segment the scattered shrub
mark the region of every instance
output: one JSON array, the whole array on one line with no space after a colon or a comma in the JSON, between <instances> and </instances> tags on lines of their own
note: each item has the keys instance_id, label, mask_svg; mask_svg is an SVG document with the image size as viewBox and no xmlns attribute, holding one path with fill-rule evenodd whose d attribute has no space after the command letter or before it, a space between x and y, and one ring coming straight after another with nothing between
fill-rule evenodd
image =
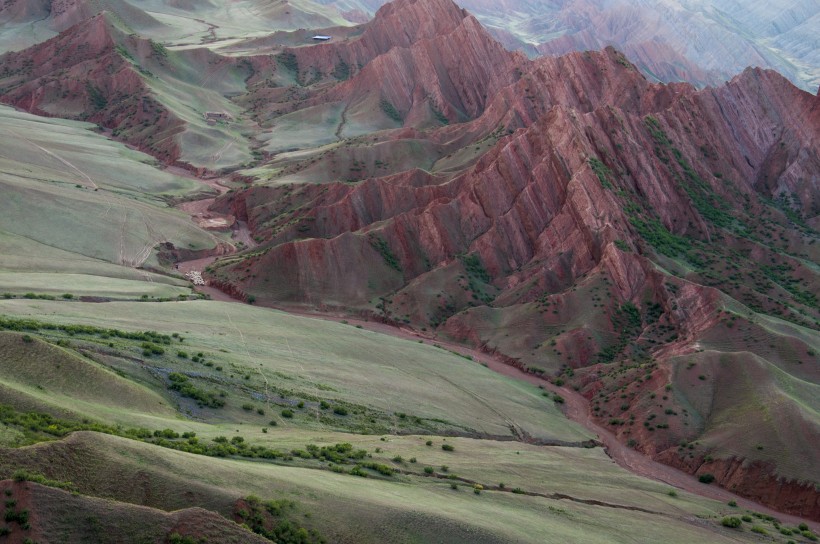
<instances>
[{"instance_id":1,"label":"scattered shrub","mask_svg":"<svg viewBox=\"0 0 820 544\"><path fill-rule=\"evenodd\" d=\"M724 527L735 528L739 528L742 523L741 519L737 517L724 517L721 522Z\"/></svg>"},{"instance_id":2,"label":"scattered shrub","mask_svg":"<svg viewBox=\"0 0 820 544\"><path fill-rule=\"evenodd\" d=\"M706 484L710 484L715 481L715 477L713 474L709 473L703 473L705 474L701 474L698 478L699 482Z\"/></svg>"}]
</instances>

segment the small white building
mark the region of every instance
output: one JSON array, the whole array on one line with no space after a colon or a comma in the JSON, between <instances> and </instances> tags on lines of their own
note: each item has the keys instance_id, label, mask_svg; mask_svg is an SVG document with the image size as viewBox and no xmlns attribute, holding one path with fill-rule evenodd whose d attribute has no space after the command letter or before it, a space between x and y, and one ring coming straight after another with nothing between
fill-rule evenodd
<instances>
[{"instance_id":1,"label":"small white building","mask_svg":"<svg viewBox=\"0 0 820 544\"><path fill-rule=\"evenodd\" d=\"M323 35L316 35L311 38L315 41L319 41L324 42L329 41L333 38L331 36Z\"/></svg>"}]
</instances>

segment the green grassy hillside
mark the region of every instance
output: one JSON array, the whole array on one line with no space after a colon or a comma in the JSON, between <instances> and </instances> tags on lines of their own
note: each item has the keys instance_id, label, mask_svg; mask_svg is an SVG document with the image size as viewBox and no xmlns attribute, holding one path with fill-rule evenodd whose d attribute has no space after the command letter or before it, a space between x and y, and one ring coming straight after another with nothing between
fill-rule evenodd
<instances>
[{"instance_id":1,"label":"green grassy hillside","mask_svg":"<svg viewBox=\"0 0 820 544\"><path fill-rule=\"evenodd\" d=\"M663 485L653 484L640 492L622 487L636 483L601 456L592 461L585 450L572 449L560 456L574 456L573 450L580 452L585 462L600 463L605 488L593 496L607 496L612 502L605 505L587 504L578 500L590 500L583 490L566 484L567 480L583 481L589 475L565 465L567 474L547 487L565 494L563 499L535 496L508 490L486 489L476 495L471 484L421 475L400 475L364 478L308 468L231 460L214 460L116 438L80 432L63 441L2 453L4 462L29 467L30 471L42 466L50 478L72 482L81 493L91 490L109 498L172 510L193 502L226 514L232 511L238 498L252 493L264 499L289 500L297 502L302 524L319 532L332 542L429 542L447 535L447 542L649 542L733 542L753 540L750 534L720 529L715 519L732 508L684 494L670 498ZM530 446L516 446L530 462L515 463L516 455L505 454L511 469L531 478L543 476L541 465L549 463L550 455ZM467 443L457 441L455 455L467 456L465 462L478 453ZM619 497L621 492L633 495L651 513L633 509L629 497ZM120 486L118 481L138 481L138 486ZM485 447L480 440L474 447L480 452Z\"/></svg>"},{"instance_id":2,"label":"green grassy hillside","mask_svg":"<svg viewBox=\"0 0 820 544\"><path fill-rule=\"evenodd\" d=\"M20 468L68 483L80 493L116 500L125 517L130 503L171 511L196 505L231 517L244 508L241 497L294 501L298 523L333 542L428 542L448 534L448 542L739 542L752 534L720 527L720 520L736 509L633 475L614 464L601 449L581 442L591 435L566 419L540 389L499 375L477 363L438 348L342 324L293 316L267 309L207 301L190 302L85 304L67 301L0 299L3 327L17 330L0 334L0 401L4 444L39 443L25 448L0 448L0 478ZM219 396L225 406L196 403L176 382ZM535 445L522 440L527 436L561 445ZM30 413L51 413L56 419Z\"/></svg>"},{"instance_id":3,"label":"green grassy hillside","mask_svg":"<svg viewBox=\"0 0 820 544\"><path fill-rule=\"evenodd\" d=\"M0 313L64 324L87 324L106 329L151 330L184 336L185 341L165 348L167 353L147 358L145 364L163 376L172 371L186 373L203 388L227 390L226 407L208 412L203 417L217 421L254 423L264 427L273 416L281 425L325 429L348 429L369 432L403 432L426 429L465 434L507 436L528 434L538 439L574 442L590 439L590 435L568 421L539 388L498 375L477 363L435 347L394 338L348 325L294 316L266 309L208 301L149 303L106 303L103 314L97 305L55 301L18 299L0 301ZM109 347L109 339L79 336L67 339L76 347L87 351L134 379L145 379L145 365L131 359L143 357L141 345L124 343ZM343 417L319 408L320 401L346 406L351 413ZM289 407L295 411L294 418L281 418L280 411ZM65 338L64 334L43 331L50 340ZM150 383L165 390L166 381L156 378ZM248 402L254 406L250 414L240 407ZM192 361L196 353L203 353L203 362ZM188 358L178 357L177 350L184 350ZM267 410L264 416L254 413L258 409Z\"/></svg>"},{"instance_id":4,"label":"green grassy hillside","mask_svg":"<svg viewBox=\"0 0 820 544\"><path fill-rule=\"evenodd\" d=\"M169 242L182 249L210 249L220 241L215 236L200 229L185 215L169 206L170 199L204 192L202 184L161 171L153 159L109 140L84 123L41 118L4 107L0 109L0 133L4 142L0 155L0 185L4 197L0 202L0 250L4 257L0 263L0 291L20 295L28 292L98 296L118 298L169 297L191 294L185 282L133 268L156 265L155 247L160 243Z\"/></svg>"}]
</instances>

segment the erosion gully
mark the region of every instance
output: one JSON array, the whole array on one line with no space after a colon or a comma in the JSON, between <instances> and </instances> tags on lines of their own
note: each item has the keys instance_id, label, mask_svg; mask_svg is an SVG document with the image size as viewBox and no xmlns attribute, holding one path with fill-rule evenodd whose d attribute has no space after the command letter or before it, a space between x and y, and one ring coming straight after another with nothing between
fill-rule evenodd
<instances>
[{"instance_id":1,"label":"erosion gully","mask_svg":"<svg viewBox=\"0 0 820 544\"><path fill-rule=\"evenodd\" d=\"M573 389L554 385L546 379L526 372L496 356L405 327L401 327L339 313L311 311L299 308L273 306L272 308L297 316L336 322L344 321L353 325L359 325L364 329L431 345L437 345L462 355L471 357L475 362L505 376L530 383L551 392L560 394L565 400L561 410L568 418L597 436L597 441L602 444L606 454L621 467L639 476L651 479L700 496L722 502L735 501L739 507L773 516L786 523L795 524L808 523L816 533L820 528L820 523L777 511L713 485L703 484L690 474L655 461L620 442L612 432L597 423L592 416L588 401ZM193 220L202 226L203 213L217 224L222 220L225 228L230 228L233 242L242 242L247 249L256 246L246 222L235 221L229 225L230 218L208 211L215 197L203 199L181 203L178 208L190 214ZM172 173L195 180L216 190L220 196L228 190L225 178L200 178L181 168L171 168ZM177 263L178 271L185 273L196 271L201 272L217 259L216 255ZM195 286L195 290L209 296L211 300L239 303L245 303L212 286Z\"/></svg>"}]
</instances>

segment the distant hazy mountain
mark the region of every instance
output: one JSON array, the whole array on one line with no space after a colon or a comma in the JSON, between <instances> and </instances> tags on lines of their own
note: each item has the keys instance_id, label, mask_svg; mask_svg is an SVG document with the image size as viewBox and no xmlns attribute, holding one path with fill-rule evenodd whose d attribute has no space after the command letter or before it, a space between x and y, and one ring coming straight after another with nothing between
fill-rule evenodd
<instances>
[{"instance_id":1,"label":"distant hazy mountain","mask_svg":"<svg viewBox=\"0 0 820 544\"><path fill-rule=\"evenodd\" d=\"M801 88L816 92L820 81L820 1L816 0L624 0L458 0L459 4L473 13L507 48L523 50L532 56L539 54L557 55L576 50L599 49L611 44L621 50L649 76L665 82L684 80L702 85L719 83L729 79L748 66L770 67L776 69ZM350 17L360 17L363 12L371 12L384 2L377 0L325 0Z\"/></svg>"}]
</instances>

